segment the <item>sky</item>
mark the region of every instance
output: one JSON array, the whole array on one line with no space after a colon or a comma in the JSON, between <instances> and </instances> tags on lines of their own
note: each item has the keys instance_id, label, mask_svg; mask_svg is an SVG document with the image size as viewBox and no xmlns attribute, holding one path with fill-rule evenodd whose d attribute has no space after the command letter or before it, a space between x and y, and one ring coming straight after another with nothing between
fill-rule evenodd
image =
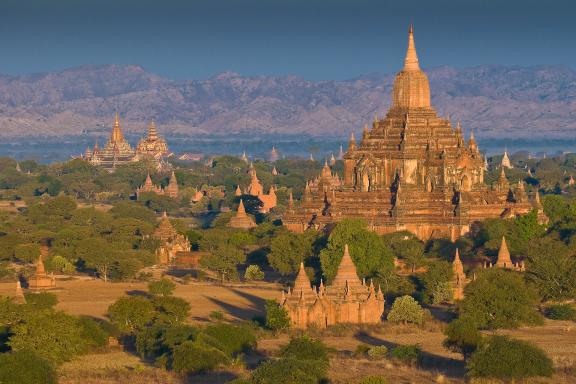
<instances>
[{"instance_id":1,"label":"sky","mask_svg":"<svg viewBox=\"0 0 576 384\"><path fill-rule=\"evenodd\" d=\"M408 24L414 23L416 44L422 68L444 66L465 67L486 64L522 65L561 64L576 68L576 24L573 20L576 10L576 1L570 0L215 0L0 0L0 73L12 75L59 70L86 64L139 64L147 70L172 79L205 79L224 71L233 71L245 75L297 75L311 80L352 78L363 74L396 72L401 66L406 47Z\"/></svg>"}]
</instances>

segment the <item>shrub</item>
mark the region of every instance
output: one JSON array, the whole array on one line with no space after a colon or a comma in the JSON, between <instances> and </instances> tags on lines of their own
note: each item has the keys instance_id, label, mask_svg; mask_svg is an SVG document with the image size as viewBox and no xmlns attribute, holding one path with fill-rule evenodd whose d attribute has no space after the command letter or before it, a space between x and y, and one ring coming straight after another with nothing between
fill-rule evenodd
<instances>
[{"instance_id":1,"label":"shrub","mask_svg":"<svg viewBox=\"0 0 576 384\"><path fill-rule=\"evenodd\" d=\"M277 301L273 300L268 300L265 305L266 317L266 327L274 331L277 331L289 328L290 326L290 319L288 314L286 310L279 305Z\"/></svg>"},{"instance_id":2,"label":"shrub","mask_svg":"<svg viewBox=\"0 0 576 384\"><path fill-rule=\"evenodd\" d=\"M369 350L371 349L371 346L366 344L359 344L356 348L354 353L356 356L363 357L367 355Z\"/></svg>"},{"instance_id":3,"label":"shrub","mask_svg":"<svg viewBox=\"0 0 576 384\"><path fill-rule=\"evenodd\" d=\"M216 342L213 346L218 348L227 355L231 357L241 352L248 352L256 346L256 338L252 330L246 326L237 326L221 323L207 326L202 332ZM203 339L209 343L208 339Z\"/></svg>"},{"instance_id":4,"label":"shrub","mask_svg":"<svg viewBox=\"0 0 576 384\"><path fill-rule=\"evenodd\" d=\"M317 384L322 377L318 375L315 361L304 361L290 358L286 359L274 360L265 362L258 367L253 373L251 382L254 384Z\"/></svg>"},{"instance_id":5,"label":"shrub","mask_svg":"<svg viewBox=\"0 0 576 384\"><path fill-rule=\"evenodd\" d=\"M31 306L38 310L46 309L50 309L54 307L58 302L56 295L48 292L37 292L39 293L26 292L25 295L27 305Z\"/></svg>"},{"instance_id":6,"label":"shrub","mask_svg":"<svg viewBox=\"0 0 576 384\"><path fill-rule=\"evenodd\" d=\"M155 321L159 323L176 324L183 322L188 317L191 306L187 301L181 298L170 296L157 296L152 299L152 302L155 307Z\"/></svg>"},{"instance_id":7,"label":"shrub","mask_svg":"<svg viewBox=\"0 0 576 384\"><path fill-rule=\"evenodd\" d=\"M246 280L253 281L260 280L264 279L264 273L260 268L258 265L249 265L246 270L244 276Z\"/></svg>"},{"instance_id":8,"label":"shrub","mask_svg":"<svg viewBox=\"0 0 576 384\"><path fill-rule=\"evenodd\" d=\"M226 364L228 361L227 357L220 351L214 348L199 345L196 343L191 341L187 341L175 347L173 351L172 367L177 373L186 374L204 372L212 370L222 364Z\"/></svg>"},{"instance_id":9,"label":"shrub","mask_svg":"<svg viewBox=\"0 0 576 384\"><path fill-rule=\"evenodd\" d=\"M467 365L468 375L475 377L487 377L503 379L524 378L538 376L551 376L553 372L552 362L545 352L533 344L523 341L515 340L505 336L492 336L479 347L477 351L473 353Z\"/></svg>"},{"instance_id":10,"label":"shrub","mask_svg":"<svg viewBox=\"0 0 576 384\"><path fill-rule=\"evenodd\" d=\"M421 324L424 322L425 316L425 312L414 298L410 296L406 295L396 299L393 304L387 318L389 321L396 322Z\"/></svg>"},{"instance_id":11,"label":"shrub","mask_svg":"<svg viewBox=\"0 0 576 384\"><path fill-rule=\"evenodd\" d=\"M14 352L0 354L0 383L5 384L56 384L57 380L55 368L53 364L37 355L37 354L29 350L13 351Z\"/></svg>"},{"instance_id":12,"label":"shrub","mask_svg":"<svg viewBox=\"0 0 576 384\"><path fill-rule=\"evenodd\" d=\"M149 323L151 322L155 314L155 310L154 306L150 301L143 297L134 297L124 296L119 299L108 308L108 313L113 323L116 324L121 331L134 333L136 331L141 329Z\"/></svg>"},{"instance_id":13,"label":"shrub","mask_svg":"<svg viewBox=\"0 0 576 384\"><path fill-rule=\"evenodd\" d=\"M415 363L418 359L420 355L420 350L417 345L402 345L393 349L391 353L391 357L397 360L401 361L405 363L411 364Z\"/></svg>"},{"instance_id":14,"label":"shrub","mask_svg":"<svg viewBox=\"0 0 576 384\"><path fill-rule=\"evenodd\" d=\"M380 376L369 376L364 378L358 383L361 384L387 384L387 380L384 377Z\"/></svg>"},{"instance_id":15,"label":"shrub","mask_svg":"<svg viewBox=\"0 0 576 384\"><path fill-rule=\"evenodd\" d=\"M571 320L576 321L576 309L572 305L568 304L554 304L556 305L551 305L547 308L545 312L547 317L554 320Z\"/></svg>"},{"instance_id":16,"label":"shrub","mask_svg":"<svg viewBox=\"0 0 576 384\"><path fill-rule=\"evenodd\" d=\"M224 319L224 314L220 311L213 311L209 314L209 318L214 321L223 321Z\"/></svg>"},{"instance_id":17,"label":"shrub","mask_svg":"<svg viewBox=\"0 0 576 384\"><path fill-rule=\"evenodd\" d=\"M157 281L153 281L148 284L148 289L151 294L157 296L168 296L172 295L173 291L175 290L176 286L171 280L165 278L161 278L163 279Z\"/></svg>"},{"instance_id":18,"label":"shrub","mask_svg":"<svg viewBox=\"0 0 576 384\"><path fill-rule=\"evenodd\" d=\"M280 349L280 356L284 358L292 358L300 360L313 360L317 361L319 365L326 365L326 369L329 360L328 355L328 349L320 340L311 338L306 336L293 338L288 342L290 343Z\"/></svg>"},{"instance_id":19,"label":"shrub","mask_svg":"<svg viewBox=\"0 0 576 384\"><path fill-rule=\"evenodd\" d=\"M385 345L382 345L378 346L374 346L370 348L369 349L367 353L370 358L377 359L381 359L386 357L388 353L388 349Z\"/></svg>"}]
</instances>

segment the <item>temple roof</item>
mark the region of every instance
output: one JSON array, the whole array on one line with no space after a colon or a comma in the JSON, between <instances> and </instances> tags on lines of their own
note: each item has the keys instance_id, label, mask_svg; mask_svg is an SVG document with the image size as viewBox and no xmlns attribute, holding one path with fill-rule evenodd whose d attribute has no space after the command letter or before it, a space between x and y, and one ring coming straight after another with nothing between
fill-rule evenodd
<instances>
[{"instance_id":1,"label":"temple roof","mask_svg":"<svg viewBox=\"0 0 576 384\"><path fill-rule=\"evenodd\" d=\"M361 282L357 274L356 268L351 258L349 253L348 244L346 244L344 250L344 254L339 266L335 277L332 286L346 286L361 285Z\"/></svg>"}]
</instances>

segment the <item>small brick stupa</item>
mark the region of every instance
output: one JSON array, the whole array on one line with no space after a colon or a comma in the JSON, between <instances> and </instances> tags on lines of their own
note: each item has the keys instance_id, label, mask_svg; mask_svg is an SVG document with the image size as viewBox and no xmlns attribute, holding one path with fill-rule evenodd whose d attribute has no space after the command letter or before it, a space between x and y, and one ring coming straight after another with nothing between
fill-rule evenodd
<instances>
[{"instance_id":1,"label":"small brick stupa","mask_svg":"<svg viewBox=\"0 0 576 384\"><path fill-rule=\"evenodd\" d=\"M332 285L325 288L322 281L317 289L312 286L307 276L302 262L296 279L293 290L288 290L287 294L282 293L280 304L287 310L293 327L302 329L312 326L323 328L332 325L344 323L359 324L376 324L380 322L384 309L384 297L380 289L376 289L371 282L369 286L359 279L346 244L343 257Z\"/></svg>"},{"instance_id":2,"label":"small brick stupa","mask_svg":"<svg viewBox=\"0 0 576 384\"><path fill-rule=\"evenodd\" d=\"M45 290L52 289L56 287L56 282L54 276L52 275L49 276L46 272L45 267L43 263L43 255L41 254L38 259L36 266L36 270L34 274L29 278L28 283L28 288L31 290Z\"/></svg>"},{"instance_id":3,"label":"small brick stupa","mask_svg":"<svg viewBox=\"0 0 576 384\"><path fill-rule=\"evenodd\" d=\"M256 226L256 224L252 218L246 213L244 205L241 198L239 203L238 210L236 216L231 218L228 226L232 228L243 229L248 229L252 228Z\"/></svg>"},{"instance_id":4,"label":"small brick stupa","mask_svg":"<svg viewBox=\"0 0 576 384\"><path fill-rule=\"evenodd\" d=\"M185 253L190 251L191 245L187 238L179 233L177 231L170 222L170 221L165 211L160 221L159 225L153 233L153 238L154 238L160 241L160 245L156 252L159 263L165 265L172 264L176 258L177 254L184 252Z\"/></svg>"},{"instance_id":5,"label":"small brick stupa","mask_svg":"<svg viewBox=\"0 0 576 384\"><path fill-rule=\"evenodd\" d=\"M468 281L466 275L464 271L462 262L460 258L459 251L460 250L456 249L455 256L452 266L453 270L453 279L452 283L453 295L453 301L463 300L464 296L464 289Z\"/></svg>"}]
</instances>

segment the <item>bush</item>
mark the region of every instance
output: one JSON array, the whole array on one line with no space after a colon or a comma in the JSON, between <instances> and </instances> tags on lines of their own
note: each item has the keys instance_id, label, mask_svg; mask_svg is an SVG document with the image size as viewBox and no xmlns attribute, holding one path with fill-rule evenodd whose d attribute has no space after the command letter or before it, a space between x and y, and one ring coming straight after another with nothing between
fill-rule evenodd
<instances>
[{"instance_id":1,"label":"bush","mask_svg":"<svg viewBox=\"0 0 576 384\"><path fill-rule=\"evenodd\" d=\"M402 345L393 349L391 353L391 357L402 362L406 363L411 364L415 363L418 359L420 355L420 350L417 345Z\"/></svg>"},{"instance_id":2,"label":"bush","mask_svg":"<svg viewBox=\"0 0 576 384\"><path fill-rule=\"evenodd\" d=\"M133 297L125 296L120 298L108 308L108 313L110 318L114 324L116 324L121 331L134 333L136 331L141 329L153 320L155 313L155 307L150 301L143 297Z\"/></svg>"},{"instance_id":3,"label":"bush","mask_svg":"<svg viewBox=\"0 0 576 384\"><path fill-rule=\"evenodd\" d=\"M371 349L371 346L366 344L359 344L356 348L354 354L359 357L363 357L367 355L369 350Z\"/></svg>"},{"instance_id":4,"label":"bush","mask_svg":"<svg viewBox=\"0 0 576 384\"><path fill-rule=\"evenodd\" d=\"M223 321L224 319L224 314L220 311L213 311L209 314L209 318L214 321Z\"/></svg>"},{"instance_id":5,"label":"bush","mask_svg":"<svg viewBox=\"0 0 576 384\"><path fill-rule=\"evenodd\" d=\"M384 377L380 376L369 376L364 378L358 383L361 384L387 384L387 380Z\"/></svg>"},{"instance_id":6,"label":"bush","mask_svg":"<svg viewBox=\"0 0 576 384\"><path fill-rule=\"evenodd\" d=\"M415 299L410 296L406 295L398 298L395 300L389 313L387 319L393 322L401 322L405 324L408 323L423 324L425 317L425 312L418 303Z\"/></svg>"},{"instance_id":7,"label":"bush","mask_svg":"<svg viewBox=\"0 0 576 384\"><path fill-rule=\"evenodd\" d=\"M171 280L165 278L161 278L163 279L157 281L153 281L148 284L148 289L150 293L155 296L168 296L172 295L173 291L175 290L176 286Z\"/></svg>"},{"instance_id":8,"label":"bush","mask_svg":"<svg viewBox=\"0 0 576 384\"><path fill-rule=\"evenodd\" d=\"M277 331L289 328L290 326L290 319L288 314L286 310L279 305L277 301L273 300L267 300L265 305L266 317L266 327L274 331Z\"/></svg>"},{"instance_id":9,"label":"bush","mask_svg":"<svg viewBox=\"0 0 576 384\"><path fill-rule=\"evenodd\" d=\"M242 352L247 352L253 349L256 345L256 338L252 330L246 326L237 326L221 323L207 326L202 333L216 342L212 346L216 347L230 357L234 356ZM209 343L208 339L202 339Z\"/></svg>"},{"instance_id":10,"label":"bush","mask_svg":"<svg viewBox=\"0 0 576 384\"><path fill-rule=\"evenodd\" d=\"M0 383L5 384L56 384L57 380L55 368L53 364L37 355L37 354L29 350L13 351L14 352L0 354Z\"/></svg>"},{"instance_id":11,"label":"bush","mask_svg":"<svg viewBox=\"0 0 576 384\"><path fill-rule=\"evenodd\" d=\"M367 353L370 358L377 359L382 359L386 357L388 353L388 349L385 345L382 345L378 346L374 346L370 348L369 349Z\"/></svg>"},{"instance_id":12,"label":"bush","mask_svg":"<svg viewBox=\"0 0 576 384\"><path fill-rule=\"evenodd\" d=\"M302 336L304 337L292 338L289 343L280 350L280 356L284 358L292 358L300 360L313 360L317 361L319 365L328 365L329 358L328 357L328 349L320 340L307 337L308 336Z\"/></svg>"},{"instance_id":13,"label":"bush","mask_svg":"<svg viewBox=\"0 0 576 384\"><path fill-rule=\"evenodd\" d=\"M152 299L152 302L155 307L155 317L154 321L158 323L177 324L183 322L188 317L191 307L188 301L178 297L168 296L157 296Z\"/></svg>"},{"instance_id":14,"label":"bush","mask_svg":"<svg viewBox=\"0 0 576 384\"><path fill-rule=\"evenodd\" d=\"M553 367L552 362L545 352L533 344L523 341L515 340L505 336L492 336L479 347L477 351L473 353L467 365L468 375L474 377L486 377L504 379L522 378L540 376L551 376L553 372Z\"/></svg>"},{"instance_id":15,"label":"bush","mask_svg":"<svg viewBox=\"0 0 576 384\"><path fill-rule=\"evenodd\" d=\"M214 348L199 345L196 343L191 341L187 341L177 346L173 349L172 367L177 373L186 374L204 372L212 370L222 364L226 364L228 361L227 357L220 351Z\"/></svg>"},{"instance_id":16,"label":"bush","mask_svg":"<svg viewBox=\"0 0 576 384\"><path fill-rule=\"evenodd\" d=\"M58 302L56 295L48 292L37 292L39 293L25 292L26 304L32 307L37 310L50 309L54 307Z\"/></svg>"},{"instance_id":17,"label":"bush","mask_svg":"<svg viewBox=\"0 0 576 384\"><path fill-rule=\"evenodd\" d=\"M315 361L303 361L295 359L282 359L274 361L274 360L265 362L258 367L253 373L251 382L254 384L318 384L322 376L317 375L317 370Z\"/></svg>"},{"instance_id":18,"label":"bush","mask_svg":"<svg viewBox=\"0 0 576 384\"><path fill-rule=\"evenodd\" d=\"M264 278L264 271L263 273L258 265L249 265L246 270L244 275L245 279L250 281L263 280Z\"/></svg>"},{"instance_id":19,"label":"bush","mask_svg":"<svg viewBox=\"0 0 576 384\"><path fill-rule=\"evenodd\" d=\"M555 320L571 320L576 321L576 309L572 305L568 304L557 304L555 305L551 305L547 307L545 313L548 318Z\"/></svg>"}]
</instances>

